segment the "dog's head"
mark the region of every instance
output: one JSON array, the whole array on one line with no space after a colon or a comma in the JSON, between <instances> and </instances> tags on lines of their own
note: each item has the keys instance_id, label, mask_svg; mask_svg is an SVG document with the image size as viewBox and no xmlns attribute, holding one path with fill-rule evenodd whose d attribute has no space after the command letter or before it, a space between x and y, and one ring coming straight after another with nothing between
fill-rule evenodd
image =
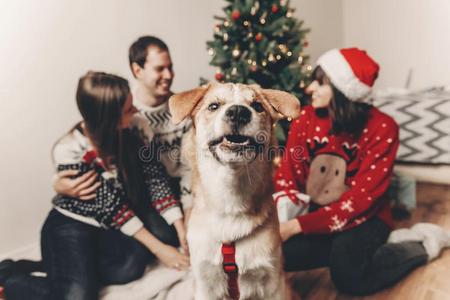
<instances>
[{"instance_id":1,"label":"dog's head","mask_svg":"<svg viewBox=\"0 0 450 300\"><path fill-rule=\"evenodd\" d=\"M169 105L172 116L172 120L176 125L188 117L192 118L196 132L196 145L203 150L209 151L215 159L222 163L246 163L255 159L270 143L272 127L273 122L284 117L296 118L299 114L300 106L298 99L291 94L277 90L263 89L255 85L229 84L212 84L174 95L169 100Z\"/></svg>"}]
</instances>

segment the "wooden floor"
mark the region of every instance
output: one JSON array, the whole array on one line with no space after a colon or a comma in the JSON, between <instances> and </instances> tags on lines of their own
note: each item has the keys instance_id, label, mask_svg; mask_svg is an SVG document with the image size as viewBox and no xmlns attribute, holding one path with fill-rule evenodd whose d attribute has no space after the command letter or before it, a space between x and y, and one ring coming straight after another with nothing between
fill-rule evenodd
<instances>
[{"instance_id":1,"label":"wooden floor","mask_svg":"<svg viewBox=\"0 0 450 300\"><path fill-rule=\"evenodd\" d=\"M302 300L330 300L334 299L345 300L377 300L381 299L398 300L443 300L450 299L450 249L446 249L437 260L415 270L400 282L391 288L370 296L362 297L351 297L338 293L331 281L328 269L320 269L304 272L300 272L294 277L293 286L296 292L300 295ZM418 206L407 219L396 221L396 227L409 227L413 224L419 222L430 222L441 225L450 231L450 185L419 184L417 188L418 198Z\"/></svg>"}]
</instances>

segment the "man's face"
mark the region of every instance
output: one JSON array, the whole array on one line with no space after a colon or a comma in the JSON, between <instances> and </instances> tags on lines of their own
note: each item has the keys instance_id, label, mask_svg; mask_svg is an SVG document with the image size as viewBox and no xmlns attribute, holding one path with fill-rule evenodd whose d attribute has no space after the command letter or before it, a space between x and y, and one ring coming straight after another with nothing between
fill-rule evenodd
<instances>
[{"instance_id":1,"label":"man's face","mask_svg":"<svg viewBox=\"0 0 450 300\"><path fill-rule=\"evenodd\" d=\"M170 88L174 77L174 73L172 67L172 63L170 55L168 51L162 50L153 46L149 46L146 61L143 68L134 63L133 69L136 77L139 82L146 87L150 94L157 98L160 97L168 97L170 94Z\"/></svg>"}]
</instances>

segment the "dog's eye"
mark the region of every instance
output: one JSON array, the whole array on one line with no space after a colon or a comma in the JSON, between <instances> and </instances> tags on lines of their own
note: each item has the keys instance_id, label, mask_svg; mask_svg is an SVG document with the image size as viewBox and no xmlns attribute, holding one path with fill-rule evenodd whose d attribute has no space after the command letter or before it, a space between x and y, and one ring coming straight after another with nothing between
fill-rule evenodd
<instances>
[{"instance_id":1,"label":"dog's eye","mask_svg":"<svg viewBox=\"0 0 450 300\"><path fill-rule=\"evenodd\" d=\"M209 103L208 110L210 111L214 111L218 109L220 105L219 103L211 103L210 105Z\"/></svg>"},{"instance_id":2,"label":"dog's eye","mask_svg":"<svg viewBox=\"0 0 450 300\"><path fill-rule=\"evenodd\" d=\"M259 102L254 101L254 103L253 101L250 105L256 112L260 113L264 111L264 109L261 103Z\"/></svg>"}]
</instances>

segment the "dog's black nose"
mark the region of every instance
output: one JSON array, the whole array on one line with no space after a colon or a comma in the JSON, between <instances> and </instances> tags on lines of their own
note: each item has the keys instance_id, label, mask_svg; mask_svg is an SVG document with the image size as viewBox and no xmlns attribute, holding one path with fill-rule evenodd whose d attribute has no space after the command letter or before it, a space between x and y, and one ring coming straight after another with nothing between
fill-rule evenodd
<instances>
[{"instance_id":1,"label":"dog's black nose","mask_svg":"<svg viewBox=\"0 0 450 300\"><path fill-rule=\"evenodd\" d=\"M237 125L244 125L250 122L251 120L251 112L247 107L240 105L234 105L230 107L229 107L225 113L225 116L226 120Z\"/></svg>"}]
</instances>

